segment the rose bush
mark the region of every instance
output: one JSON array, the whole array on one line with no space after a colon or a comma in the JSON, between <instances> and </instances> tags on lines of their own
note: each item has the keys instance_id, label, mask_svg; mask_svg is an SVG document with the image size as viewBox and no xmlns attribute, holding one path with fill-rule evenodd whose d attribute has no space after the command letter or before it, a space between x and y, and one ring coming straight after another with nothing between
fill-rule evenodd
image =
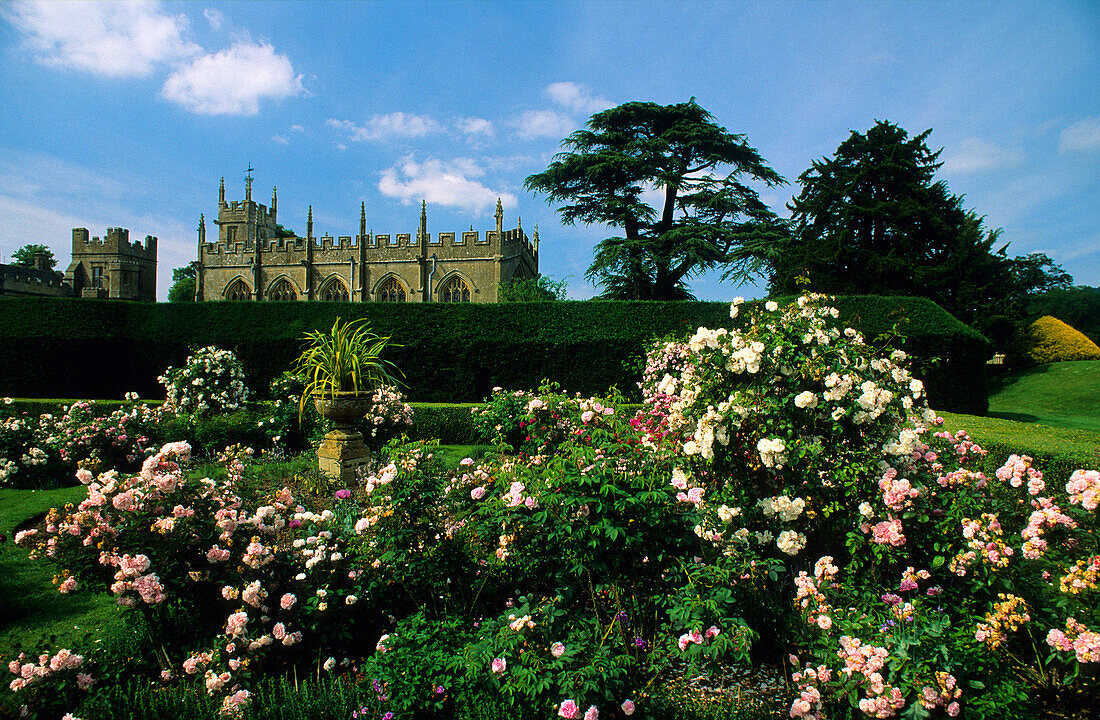
<instances>
[{"instance_id":1,"label":"rose bush","mask_svg":"<svg viewBox=\"0 0 1100 720\"><path fill-rule=\"evenodd\" d=\"M985 453L963 434L944 435L899 351L874 347L841 323L823 297L807 295L788 305L731 306L731 329L699 329L683 342L664 341L649 357L644 394L651 407L633 418L620 409L620 400L568 396L549 385L536 393L497 393L481 422L503 437L515 433L515 451L443 469L433 445L392 443L380 451L356 484L314 502L288 487L252 507L234 490L251 455L239 447L224 454L230 477L221 484L185 473L187 447L167 444L134 474L80 472L89 494L79 505L50 513L43 528L20 534L17 542L60 564L60 590L105 589L157 627L166 682L191 677L234 715L246 706L259 678L270 674L329 673L372 684L379 707L398 715L458 713L464 702L491 695L510 705L515 716L590 718L647 714L647 689L671 673L792 657L795 689L791 717L822 717L845 708L868 717L1030 717L1041 705L1086 713L1098 700L1100 546L1096 543L1100 472L1080 470L1065 478L1047 478L1024 457L1012 456L987 477L978 469Z\"/></svg>"},{"instance_id":2,"label":"rose bush","mask_svg":"<svg viewBox=\"0 0 1100 720\"><path fill-rule=\"evenodd\" d=\"M180 368L169 367L158 380L166 389L166 408L180 414L192 416L197 418L227 411L242 409L250 394L244 383L245 379L241 363L231 351L209 346L194 351Z\"/></svg>"},{"instance_id":3,"label":"rose bush","mask_svg":"<svg viewBox=\"0 0 1100 720\"><path fill-rule=\"evenodd\" d=\"M94 471L111 467L125 472L136 469L153 449L149 438L155 426L164 416L164 411L138 402L134 398L125 406L104 414L93 401L80 401L64 407L60 415L45 413L38 416L10 412L10 398L0 405L0 483L23 488L43 486L72 478L78 466Z\"/></svg>"}]
</instances>

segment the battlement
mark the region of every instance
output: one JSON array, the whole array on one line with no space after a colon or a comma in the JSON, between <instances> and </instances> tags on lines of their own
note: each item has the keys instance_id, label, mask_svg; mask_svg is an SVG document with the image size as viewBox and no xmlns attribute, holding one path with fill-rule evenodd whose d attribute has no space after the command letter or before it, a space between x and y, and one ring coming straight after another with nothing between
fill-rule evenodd
<instances>
[{"instance_id":1,"label":"battlement","mask_svg":"<svg viewBox=\"0 0 1100 720\"><path fill-rule=\"evenodd\" d=\"M129 229L117 227L108 227L103 238L96 236L89 238L89 231L85 228L73 228L72 233L72 251L74 256L81 254L101 254L106 253L124 255L137 259L156 261L158 237L149 235L145 237L144 243L138 241L131 243L129 239Z\"/></svg>"},{"instance_id":2,"label":"battlement","mask_svg":"<svg viewBox=\"0 0 1100 720\"><path fill-rule=\"evenodd\" d=\"M60 274L52 270L35 269L14 265L0 264L0 295L66 296L71 294L71 288L64 283Z\"/></svg>"},{"instance_id":3,"label":"battlement","mask_svg":"<svg viewBox=\"0 0 1100 720\"><path fill-rule=\"evenodd\" d=\"M502 245L513 245L518 246L524 249L534 257L537 253L537 249L526 235L522 228L518 228L510 230L504 231Z\"/></svg>"},{"instance_id":4,"label":"battlement","mask_svg":"<svg viewBox=\"0 0 1100 720\"><path fill-rule=\"evenodd\" d=\"M419 237L409 233L370 233L365 236L357 235L346 235L334 236L327 234L314 238L292 237L257 239L263 253L305 251L308 244L314 251L330 251L391 248L419 248ZM537 251L522 229L510 229L498 234L492 230L484 232L474 231L431 233L423 233L426 246L434 248L452 246L489 246L497 244L519 246L533 255ZM218 241L201 243L200 247L203 254L255 253L255 243L247 239L235 242Z\"/></svg>"}]
</instances>

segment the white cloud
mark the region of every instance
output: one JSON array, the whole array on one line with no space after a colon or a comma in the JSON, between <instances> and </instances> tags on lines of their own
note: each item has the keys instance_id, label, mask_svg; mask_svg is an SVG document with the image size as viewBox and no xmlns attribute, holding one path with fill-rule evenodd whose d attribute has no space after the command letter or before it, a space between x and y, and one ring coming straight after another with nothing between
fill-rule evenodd
<instances>
[{"instance_id":1,"label":"white cloud","mask_svg":"<svg viewBox=\"0 0 1100 720\"><path fill-rule=\"evenodd\" d=\"M459 131L467 135L479 135L492 136L495 131L493 124L488 120L481 118L463 118L456 119L455 124Z\"/></svg>"},{"instance_id":2,"label":"white cloud","mask_svg":"<svg viewBox=\"0 0 1100 720\"><path fill-rule=\"evenodd\" d=\"M272 138L273 142L283 145L289 144L289 139L285 136L276 134Z\"/></svg>"},{"instance_id":3,"label":"white cloud","mask_svg":"<svg viewBox=\"0 0 1100 720\"><path fill-rule=\"evenodd\" d=\"M612 107L612 103L605 98L592 95L585 86L570 82L555 82L546 87L546 93L554 102L569 109L576 114L590 115Z\"/></svg>"},{"instance_id":4,"label":"white cloud","mask_svg":"<svg viewBox=\"0 0 1100 720\"><path fill-rule=\"evenodd\" d=\"M1064 152L1094 152L1100 150L1100 117L1093 117L1081 120L1066 128L1061 133L1059 139L1059 151Z\"/></svg>"},{"instance_id":5,"label":"white cloud","mask_svg":"<svg viewBox=\"0 0 1100 720\"><path fill-rule=\"evenodd\" d=\"M429 116L422 116L398 111L384 115L374 115L362 125L358 125L348 120L327 119L326 124L347 134L347 139L351 141L382 141L398 138L417 138L442 131L439 123Z\"/></svg>"},{"instance_id":6,"label":"white cloud","mask_svg":"<svg viewBox=\"0 0 1100 720\"><path fill-rule=\"evenodd\" d=\"M416 203L423 199L429 203L457 208L473 214L484 214L494 209L498 197L505 208L514 208L518 204L514 194L492 190L474 178L484 176L484 171L473 159L461 158L446 162L430 158L422 162L417 162L409 156L396 165L383 171L377 188L385 196L396 198L406 205Z\"/></svg>"},{"instance_id":7,"label":"white cloud","mask_svg":"<svg viewBox=\"0 0 1100 720\"><path fill-rule=\"evenodd\" d=\"M964 140L943 157L943 168L945 172L959 174L999 169L1016 165L1024 159L1021 153L1004 149L994 143L975 137L971 137Z\"/></svg>"},{"instance_id":8,"label":"white cloud","mask_svg":"<svg viewBox=\"0 0 1100 720\"><path fill-rule=\"evenodd\" d=\"M299 124L295 124L291 126L291 130L293 131L305 133L307 128Z\"/></svg>"},{"instance_id":9,"label":"white cloud","mask_svg":"<svg viewBox=\"0 0 1100 720\"><path fill-rule=\"evenodd\" d=\"M19 2L9 6L0 12L24 37L25 42L38 62L51 66L69 67L107 77L148 76L157 65L187 58L201 51L200 47L185 38L188 22L184 16L166 14L159 3L39 2Z\"/></svg>"},{"instance_id":10,"label":"white cloud","mask_svg":"<svg viewBox=\"0 0 1100 720\"><path fill-rule=\"evenodd\" d=\"M563 139L579 127L579 123L569 116L553 110L540 110L538 111L526 111L512 121L512 126L516 128L519 136L525 139L547 137Z\"/></svg>"},{"instance_id":11,"label":"white cloud","mask_svg":"<svg viewBox=\"0 0 1100 720\"><path fill-rule=\"evenodd\" d=\"M277 54L270 44L255 44L242 40L226 50L202 56L179 68L166 79L160 96L195 113L218 115L254 115L258 113L260 100L276 100L301 94L304 90L300 75L296 75L289 59L284 55Z\"/></svg>"},{"instance_id":12,"label":"white cloud","mask_svg":"<svg viewBox=\"0 0 1100 720\"><path fill-rule=\"evenodd\" d=\"M211 8L207 8L202 11L212 30L219 31L225 23L225 15L219 10Z\"/></svg>"}]
</instances>

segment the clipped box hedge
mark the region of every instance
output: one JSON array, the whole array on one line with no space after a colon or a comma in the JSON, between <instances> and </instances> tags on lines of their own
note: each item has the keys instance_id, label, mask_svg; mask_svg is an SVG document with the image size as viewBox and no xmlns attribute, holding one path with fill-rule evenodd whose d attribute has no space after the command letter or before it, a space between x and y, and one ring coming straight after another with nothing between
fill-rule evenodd
<instances>
[{"instance_id":1,"label":"clipped box hedge","mask_svg":"<svg viewBox=\"0 0 1100 720\"><path fill-rule=\"evenodd\" d=\"M467 402L485 399L493 387L536 389L544 378L556 380L564 390L600 395L613 385L629 397L636 397L643 349L654 336L685 335L699 326L730 326L727 302L575 302L492 304L222 303L146 304L71 298L0 298L0 396L120 398L133 389L148 398L163 394L155 378L169 365L180 366L192 348L210 345L233 350L243 363L250 386L262 393L271 379L288 368L301 349L303 332L329 328L338 316L367 319L373 330L401 344L386 353L405 373L406 397L415 402ZM989 342L930 301L917 298L848 296L835 299L843 321L861 331L869 340L898 326L905 337L894 342L917 358L917 374L924 379L935 408L981 415L987 409L985 367Z\"/></svg>"}]
</instances>

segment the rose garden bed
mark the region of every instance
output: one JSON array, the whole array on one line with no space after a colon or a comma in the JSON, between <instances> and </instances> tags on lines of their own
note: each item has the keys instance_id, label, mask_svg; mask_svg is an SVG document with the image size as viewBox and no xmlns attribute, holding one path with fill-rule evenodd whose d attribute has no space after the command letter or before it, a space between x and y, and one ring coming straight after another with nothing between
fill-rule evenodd
<instances>
[{"instance_id":1,"label":"rose garden bed","mask_svg":"<svg viewBox=\"0 0 1100 720\"><path fill-rule=\"evenodd\" d=\"M881 352L844 325L821 297L804 297L789 305L757 307L740 330L700 329L683 342L663 343L652 350L643 381L646 409L628 413L617 399L568 396L549 386L536 393L497 392L473 420L500 438L497 450L450 466L431 442L389 443L353 486L336 488L307 471L258 472L255 454L239 446L221 453L224 474L192 470L189 445L171 442L151 451L132 434L152 408L65 439L69 461L85 448L79 500L55 510L16 539L54 573L63 594L105 593L121 606L129 634L120 640L30 651L9 659L11 706L44 717L110 717L123 698L139 698L148 716L188 706L195 715L263 716L283 701L301 716L595 718L750 715L775 711L735 701L737 668L770 667L789 682L780 713L793 717L980 717L1087 716L1098 700L1100 554L1095 533L1100 473L1083 467L1046 476L1025 456L1011 454L992 463L966 433L942 432L901 352ZM716 687L729 688L714 711L706 709ZM666 692L670 678L682 678L688 694Z\"/></svg>"}]
</instances>

